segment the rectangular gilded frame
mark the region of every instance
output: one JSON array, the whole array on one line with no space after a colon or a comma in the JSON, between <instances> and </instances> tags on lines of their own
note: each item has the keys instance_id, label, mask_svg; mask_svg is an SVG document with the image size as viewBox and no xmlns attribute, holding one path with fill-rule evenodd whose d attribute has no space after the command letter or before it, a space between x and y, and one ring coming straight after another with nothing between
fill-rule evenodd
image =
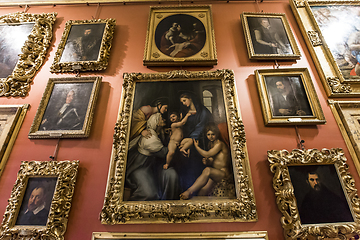
<instances>
[{"instance_id":1,"label":"rectangular gilded frame","mask_svg":"<svg viewBox=\"0 0 360 240\"><path fill-rule=\"evenodd\" d=\"M286 18L285 14L271 13L257 13L245 12L241 14L241 16L243 29L248 50L249 59L300 59L301 55L290 26Z\"/></svg>"},{"instance_id":2,"label":"rectangular gilded frame","mask_svg":"<svg viewBox=\"0 0 360 240\"><path fill-rule=\"evenodd\" d=\"M23 105L0 105L0 147L0 177L4 170L7 160L11 152L12 148L22 124L30 104L25 104Z\"/></svg>"},{"instance_id":3,"label":"rectangular gilded frame","mask_svg":"<svg viewBox=\"0 0 360 240\"><path fill-rule=\"evenodd\" d=\"M343 150L338 148L323 150L311 149L305 150L295 149L290 152L286 150L272 150L268 151L268 160L270 164L270 169L274 174L273 181L273 185L275 192L277 205L282 214L281 222L284 229L284 233L285 239L304 239L312 237L317 238L337 238L350 239L351 236L358 234L359 224L359 199L353 178L347 170L348 168Z\"/></svg>"},{"instance_id":4,"label":"rectangular gilded frame","mask_svg":"<svg viewBox=\"0 0 360 240\"><path fill-rule=\"evenodd\" d=\"M217 57L214 32L212 16L211 6L182 6L150 7L150 12L149 17L147 34L145 46L144 58L143 62L145 66L184 66L188 65L203 66L212 66L217 64Z\"/></svg>"},{"instance_id":5,"label":"rectangular gilded frame","mask_svg":"<svg viewBox=\"0 0 360 240\"><path fill-rule=\"evenodd\" d=\"M257 221L257 213L249 163L246 147L244 127L241 118L236 93L233 70L224 70L197 72L179 70L165 73L125 73L122 96L118 118L115 128L113 148L103 209L100 216L102 224L141 223L219 221L237 221L241 222L252 221ZM180 105L181 93L185 90L202 92L208 89L218 96L213 102L213 115L204 115L207 122L210 117L220 117L227 120L219 125L226 133L228 138L232 156L229 160L233 174L228 174L230 178L234 177L234 182L227 185L232 187L232 197L217 197L220 195L206 196L198 196L188 200L180 200L177 194L173 200L140 200L128 201L123 199L128 199L125 184L129 175L126 175L127 167L132 168L133 161L127 166L129 153L131 128L130 120L138 116L137 114L143 105L149 104L155 98L159 98L159 91L167 94L163 99L168 97L168 104L156 104L158 100L154 101L156 107L151 109L159 108L160 112L164 110L166 106L171 110ZM206 114L205 106L199 104L197 110L201 114ZM189 160L196 153L195 149L190 151ZM183 160L190 164L196 162L194 157L192 161L186 160L184 156ZM151 182L153 178L147 178L144 183ZM185 182L192 178L185 176ZM196 177L194 173L192 180L194 182ZM200 125L205 124L198 121ZM196 95L192 95L194 99Z\"/></svg>"},{"instance_id":6,"label":"rectangular gilded frame","mask_svg":"<svg viewBox=\"0 0 360 240\"><path fill-rule=\"evenodd\" d=\"M91 20L70 20L66 22L64 31L57 50L55 54L54 61L50 69L51 72L65 72L88 71L98 71L106 69L108 64L114 31L116 26L116 19L93 19ZM86 47L83 46L85 43Z\"/></svg>"},{"instance_id":7,"label":"rectangular gilded frame","mask_svg":"<svg viewBox=\"0 0 360 240\"><path fill-rule=\"evenodd\" d=\"M0 72L5 73L4 75L0 74L0 83L1 87L0 96L13 97L25 97L30 90L30 85L34 76L43 63L46 54L52 38L52 28L55 21L57 13L50 13L34 14L18 12L0 16L0 43ZM20 38L24 41L22 45L14 44L13 38L17 38L21 42ZM33 24L32 28L30 24Z\"/></svg>"},{"instance_id":8,"label":"rectangular gilded frame","mask_svg":"<svg viewBox=\"0 0 360 240\"><path fill-rule=\"evenodd\" d=\"M242 240L240 239L249 240L268 240L268 235L266 231L253 231L249 232L218 232L186 233L121 233L99 232L93 232L91 240L113 240L118 239L116 240L125 239L149 239L147 240L156 239L185 239L192 240L199 239L211 239L218 240L235 239Z\"/></svg>"},{"instance_id":9,"label":"rectangular gilded frame","mask_svg":"<svg viewBox=\"0 0 360 240\"><path fill-rule=\"evenodd\" d=\"M78 170L79 161L45 161L23 161L20 166L20 169L3 217L3 220L0 226L0 237L14 239L20 236L28 239L37 238L63 239L67 226L68 218ZM34 218L24 218L25 212L32 212L32 210L23 211L27 209L26 202L28 202L30 194L38 195L34 192L42 190L41 199L44 205L43 209L35 213L37 209L33 211Z\"/></svg>"},{"instance_id":10,"label":"rectangular gilded frame","mask_svg":"<svg viewBox=\"0 0 360 240\"><path fill-rule=\"evenodd\" d=\"M306 68L289 68L287 69L270 69L256 70L255 72L265 125L300 125L325 124L326 122L325 118L309 73ZM282 89L278 86L278 84L281 85ZM286 95L286 99L282 96Z\"/></svg>"},{"instance_id":11,"label":"rectangular gilded frame","mask_svg":"<svg viewBox=\"0 0 360 240\"><path fill-rule=\"evenodd\" d=\"M50 78L48 82L33 122L28 135L29 138L80 138L89 136L94 112L97 98L101 83L102 77L74 77L72 78Z\"/></svg>"},{"instance_id":12,"label":"rectangular gilded frame","mask_svg":"<svg viewBox=\"0 0 360 240\"><path fill-rule=\"evenodd\" d=\"M344 139L349 150L351 156L360 176L360 115L360 101L339 101L329 100L329 105L331 109L337 123Z\"/></svg>"},{"instance_id":13,"label":"rectangular gilded frame","mask_svg":"<svg viewBox=\"0 0 360 240\"><path fill-rule=\"evenodd\" d=\"M340 1L328 0L324 1L310 0L290 0L290 4L316 66L326 92L329 97L356 97L360 96L360 76L356 74L358 65L356 58L357 52L353 46L354 40L358 38L355 24L359 21L356 12L360 7L359 1Z\"/></svg>"}]
</instances>

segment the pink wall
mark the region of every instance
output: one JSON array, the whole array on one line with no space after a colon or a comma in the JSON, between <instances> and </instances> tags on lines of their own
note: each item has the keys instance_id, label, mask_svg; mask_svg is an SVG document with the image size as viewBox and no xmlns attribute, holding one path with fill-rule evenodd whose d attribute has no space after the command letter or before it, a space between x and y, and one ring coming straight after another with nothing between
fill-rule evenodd
<instances>
[{"instance_id":1,"label":"pink wall","mask_svg":"<svg viewBox=\"0 0 360 240\"><path fill-rule=\"evenodd\" d=\"M246 133L247 142L258 213L259 221L254 223L200 223L135 225L131 224L111 226L100 224L99 215L102 208L105 191L113 137L113 130L117 117L123 80L122 76L124 72L160 72L181 69L180 67L144 67L142 63L148 19L149 4L105 5L100 7L98 18L115 18L117 22L108 69L102 72L82 73L81 76L102 76L103 78L90 136L86 139L61 139L58 160L81 160L65 240L90 239L92 232L98 231L129 232L197 232L220 231L244 231L267 230L271 240L283 239L283 230L280 223L281 215L277 207L272 186L272 176L267 159L267 150L276 149L284 149L291 150L297 147L297 138L294 127L265 127L255 80L254 69L274 68L274 62L268 61L263 62L249 61L240 16L243 11L257 12L256 3L242 2L231 2L229 3L213 3L212 7L218 58L218 65L212 67L183 67L187 70L201 70L232 69L235 73L237 92ZM75 76L71 74L51 74L49 70L67 20L90 19L95 15L97 5L83 6L31 6L27 13L58 12L57 19L54 26L54 36L44 64L34 78L29 95L23 98L0 98L0 104L21 104L28 103L32 106L28 112L0 181L0 216L4 213L21 161L28 160L46 161L53 153L58 140L48 139L29 140L27 136L49 77L64 77ZM280 62L281 68L292 67L307 67L310 71L312 79L327 121L327 125L317 126L301 126L298 131L305 142L305 148L343 148L349 161L350 170L358 185L360 180L337 125L327 103L327 97L293 14L287 1L259 3L260 10L267 12L285 13L289 21L302 55L301 59L295 62ZM25 8L0 8L0 15L21 11Z\"/></svg>"}]
</instances>

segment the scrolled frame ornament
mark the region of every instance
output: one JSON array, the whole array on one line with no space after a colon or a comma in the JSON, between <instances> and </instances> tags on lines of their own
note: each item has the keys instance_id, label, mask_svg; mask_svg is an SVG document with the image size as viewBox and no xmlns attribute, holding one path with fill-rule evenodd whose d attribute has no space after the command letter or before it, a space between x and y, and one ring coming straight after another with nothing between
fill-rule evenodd
<instances>
[{"instance_id":1,"label":"scrolled frame ornament","mask_svg":"<svg viewBox=\"0 0 360 240\"><path fill-rule=\"evenodd\" d=\"M30 90L30 85L34 76L43 63L46 54L52 38L52 28L55 21L57 13L50 13L34 14L19 12L0 16L0 24L6 24L15 23L19 24L24 23L34 22L34 26L23 46L17 63L11 74L8 77L0 79L0 96L11 97L25 97Z\"/></svg>"},{"instance_id":2,"label":"scrolled frame ornament","mask_svg":"<svg viewBox=\"0 0 360 240\"><path fill-rule=\"evenodd\" d=\"M55 54L54 61L50 69L52 73L66 72L87 71L100 71L106 69L108 64L110 55L110 51L112 44L113 35L115 30L116 24L116 19L103 19L81 20L70 20L66 22L64 31L57 50ZM61 62L61 57L64 51L72 26L77 25L96 24L100 24L104 22L105 26L104 31L102 36L101 45L99 51L98 59L94 61L79 61Z\"/></svg>"},{"instance_id":3,"label":"scrolled frame ornament","mask_svg":"<svg viewBox=\"0 0 360 240\"><path fill-rule=\"evenodd\" d=\"M329 238L348 239L349 235L360 233L359 216L360 218L360 200L358 196L353 177L347 172L348 168L344 154L342 149L337 148L323 150L311 149L305 150L295 149L291 152L284 150L272 150L268 151L268 160L270 164L270 170L274 173L273 182L273 187L275 191L276 201L279 209L283 215L281 218L281 223L283 227L285 239L305 239L312 237L319 239ZM354 222L344 222L320 224L302 224L299 213L297 200L294 193L294 188L290 176L288 166L325 165L331 165L335 165L335 168L345 194L349 200L348 203L353 216Z\"/></svg>"},{"instance_id":4,"label":"scrolled frame ornament","mask_svg":"<svg viewBox=\"0 0 360 240\"><path fill-rule=\"evenodd\" d=\"M105 193L104 205L100 215L101 224L116 224L142 222L183 222L206 221L238 221L242 222L251 221L257 221L257 213L253 188L248 157L246 149L246 142L244 128L241 118L236 94L233 71L227 70L192 72L180 70L163 73L151 73L147 74L137 73L125 73L124 78L122 98L117 122L115 128L112 156L110 166L106 194ZM200 81L202 80L220 80L222 86L228 125L233 168L236 192L236 197L232 199L227 198L225 199L215 198L203 200L183 200L141 201L124 201L124 187L129 135L130 131L131 113L134 100L134 95L137 82L172 81Z\"/></svg>"},{"instance_id":5,"label":"scrolled frame ornament","mask_svg":"<svg viewBox=\"0 0 360 240\"><path fill-rule=\"evenodd\" d=\"M45 162L41 161L23 161L21 164L20 169L4 214L2 223L0 226L0 239L44 239L63 240L67 225L70 208L75 185L79 162L80 161L49 161ZM48 217L46 226L41 227L28 225L24 226L15 225L16 220L24 195L28 181L30 177L56 177L57 181Z\"/></svg>"}]
</instances>

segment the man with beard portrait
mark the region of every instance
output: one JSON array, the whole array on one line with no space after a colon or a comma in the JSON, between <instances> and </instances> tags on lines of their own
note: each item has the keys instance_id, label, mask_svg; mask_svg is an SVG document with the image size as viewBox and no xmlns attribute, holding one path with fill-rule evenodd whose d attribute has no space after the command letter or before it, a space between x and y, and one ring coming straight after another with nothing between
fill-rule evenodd
<instances>
[{"instance_id":1,"label":"man with beard portrait","mask_svg":"<svg viewBox=\"0 0 360 240\"><path fill-rule=\"evenodd\" d=\"M99 27L91 25L83 27L83 25L79 26L72 26L74 27L78 27L76 31L82 31L81 36L72 39L71 35L72 31L70 31L69 37L66 44L61 58L61 62L85 61L97 61L99 53L102 40L102 34L99 34L100 31L98 31L102 26L100 25ZM75 31L76 29L71 29ZM82 27L82 29L78 28Z\"/></svg>"}]
</instances>

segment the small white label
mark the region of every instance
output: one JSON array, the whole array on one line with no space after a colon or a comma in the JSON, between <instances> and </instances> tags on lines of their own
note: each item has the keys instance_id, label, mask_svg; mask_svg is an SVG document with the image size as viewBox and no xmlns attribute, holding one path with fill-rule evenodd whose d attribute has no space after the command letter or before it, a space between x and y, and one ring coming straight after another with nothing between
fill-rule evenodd
<instances>
[{"instance_id":1,"label":"small white label","mask_svg":"<svg viewBox=\"0 0 360 240\"><path fill-rule=\"evenodd\" d=\"M49 136L54 137L61 137L62 135L62 133L50 133Z\"/></svg>"},{"instance_id":2,"label":"small white label","mask_svg":"<svg viewBox=\"0 0 360 240\"><path fill-rule=\"evenodd\" d=\"M288 121L291 122L298 122L303 120L300 118L289 118Z\"/></svg>"}]
</instances>

